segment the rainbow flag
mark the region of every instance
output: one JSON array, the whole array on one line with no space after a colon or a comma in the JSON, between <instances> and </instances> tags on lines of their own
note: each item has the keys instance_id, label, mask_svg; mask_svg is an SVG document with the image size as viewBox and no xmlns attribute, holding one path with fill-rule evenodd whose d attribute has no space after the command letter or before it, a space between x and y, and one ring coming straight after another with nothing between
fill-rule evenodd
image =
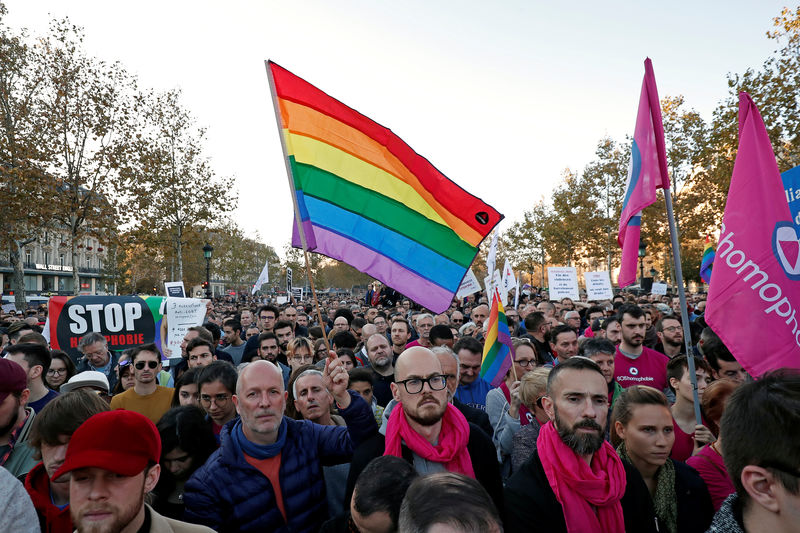
<instances>
[{"instance_id":1,"label":"rainbow flag","mask_svg":"<svg viewBox=\"0 0 800 533\"><path fill-rule=\"evenodd\" d=\"M712 268L715 257L715 251L709 236L707 234L703 252L700 269L700 278L706 283L710 283Z\"/></svg>"},{"instance_id":2,"label":"rainbow flag","mask_svg":"<svg viewBox=\"0 0 800 533\"><path fill-rule=\"evenodd\" d=\"M292 244L345 262L377 279L438 314L448 308L482 241L503 217L493 208L456 185L391 131L328 95L275 63L267 61L267 69L287 165L296 213Z\"/></svg>"},{"instance_id":3,"label":"rainbow flag","mask_svg":"<svg viewBox=\"0 0 800 533\"><path fill-rule=\"evenodd\" d=\"M499 293L496 289L493 298L485 340L480 373L480 377L490 382L493 387L498 387L503 381L512 364L513 358L513 348L507 320Z\"/></svg>"}]
</instances>

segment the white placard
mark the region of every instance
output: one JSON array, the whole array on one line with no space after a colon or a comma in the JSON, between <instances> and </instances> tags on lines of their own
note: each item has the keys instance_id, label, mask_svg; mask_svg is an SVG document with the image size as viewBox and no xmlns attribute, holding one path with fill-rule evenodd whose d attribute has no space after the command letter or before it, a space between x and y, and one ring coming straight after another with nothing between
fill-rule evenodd
<instances>
[{"instance_id":1,"label":"white placard","mask_svg":"<svg viewBox=\"0 0 800 533\"><path fill-rule=\"evenodd\" d=\"M15 303L5 303L7 304L2 304L2 312L7 313L14 313L16 312L16 308Z\"/></svg>"},{"instance_id":2,"label":"white placard","mask_svg":"<svg viewBox=\"0 0 800 533\"><path fill-rule=\"evenodd\" d=\"M276 303L279 305L281 305L287 302L288 301L288 297L286 296L277 296L276 299Z\"/></svg>"},{"instance_id":3,"label":"white placard","mask_svg":"<svg viewBox=\"0 0 800 533\"><path fill-rule=\"evenodd\" d=\"M170 282L164 282L167 297L184 298L186 297L183 281L174 281Z\"/></svg>"},{"instance_id":4,"label":"white placard","mask_svg":"<svg viewBox=\"0 0 800 533\"><path fill-rule=\"evenodd\" d=\"M455 296L460 299L477 292L481 291L481 287L479 282L472 269L470 268L465 275Z\"/></svg>"},{"instance_id":5,"label":"white placard","mask_svg":"<svg viewBox=\"0 0 800 533\"><path fill-rule=\"evenodd\" d=\"M652 285L651 294L656 295L666 295L668 286L664 283L653 283Z\"/></svg>"},{"instance_id":6,"label":"white placard","mask_svg":"<svg viewBox=\"0 0 800 533\"><path fill-rule=\"evenodd\" d=\"M613 298L613 290L611 285L610 276L608 271L598 271L596 272L588 272L584 273L587 295L587 300L591 301L594 300L596 301Z\"/></svg>"},{"instance_id":7,"label":"white placard","mask_svg":"<svg viewBox=\"0 0 800 533\"><path fill-rule=\"evenodd\" d=\"M550 300L559 300L565 297L575 300L579 300L579 292L576 268L572 267L547 267L549 284L548 295Z\"/></svg>"},{"instance_id":8,"label":"white placard","mask_svg":"<svg viewBox=\"0 0 800 533\"><path fill-rule=\"evenodd\" d=\"M206 314L206 307L208 300L191 298L175 298L167 297L165 302L167 326L167 347L170 351L168 357L177 357L181 356L181 344L186 333L189 327L202 325Z\"/></svg>"}]
</instances>

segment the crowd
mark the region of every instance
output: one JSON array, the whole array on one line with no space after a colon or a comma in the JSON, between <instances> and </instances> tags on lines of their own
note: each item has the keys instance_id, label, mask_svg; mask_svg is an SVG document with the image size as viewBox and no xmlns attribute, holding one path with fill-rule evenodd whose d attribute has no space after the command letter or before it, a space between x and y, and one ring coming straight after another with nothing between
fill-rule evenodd
<instances>
[{"instance_id":1,"label":"crowd","mask_svg":"<svg viewBox=\"0 0 800 533\"><path fill-rule=\"evenodd\" d=\"M533 291L505 310L513 345L513 364L497 388L479 375L491 306L480 294L455 302L445 313L433 314L377 283L364 299L278 304L246 297L224 297L209 303L204 325L189 328L181 345L181 358L169 365L156 344L145 344L117 353L101 333L87 333L78 342L79 359L50 348L42 331L47 309L0 315L3 349L0 371L0 531L87 532L149 531L402 532L724 532L797 531L800 520L800 372L784 369L750 377L704 320L704 295L689 297L690 354L686 352L678 297L617 295L610 302L550 301L545 291ZM696 424L689 358L693 358L703 423Z\"/></svg>"}]
</instances>

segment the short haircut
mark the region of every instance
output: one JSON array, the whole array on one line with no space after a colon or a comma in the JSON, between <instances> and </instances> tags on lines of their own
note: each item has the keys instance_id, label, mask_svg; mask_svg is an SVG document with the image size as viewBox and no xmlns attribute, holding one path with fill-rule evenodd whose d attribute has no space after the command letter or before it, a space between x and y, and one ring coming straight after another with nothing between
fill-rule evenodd
<instances>
[{"instance_id":1,"label":"short haircut","mask_svg":"<svg viewBox=\"0 0 800 533\"><path fill-rule=\"evenodd\" d=\"M635 319L639 319L644 317L644 312L638 305L634 304L625 304L620 306L617 312L617 317L621 323L623 318L626 314Z\"/></svg>"},{"instance_id":2,"label":"short haircut","mask_svg":"<svg viewBox=\"0 0 800 533\"><path fill-rule=\"evenodd\" d=\"M274 326L273 331L278 331L276 330L288 328L294 331L294 330L293 326L291 322L284 320L282 320L277 322Z\"/></svg>"},{"instance_id":3,"label":"short haircut","mask_svg":"<svg viewBox=\"0 0 800 533\"><path fill-rule=\"evenodd\" d=\"M237 332L241 332L242 327L240 322L238 320L232 319L228 319L224 321L223 322L223 328L226 326L230 327L233 331Z\"/></svg>"},{"instance_id":4,"label":"short haircut","mask_svg":"<svg viewBox=\"0 0 800 533\"><path fill-rule=\"evenodd\" d=\"M550 343L556 345L557 341L559 335L565 333L571 333L577 337L577 333L574 328L566 325L560 325L553 328L550 332Z\"/></svg>"},{"instance_id":5,"label":"short haircut","mask_svg":"<svg viewBox=\"0 0 800 533\"><path fill-rule=\"evenodd\" d=\"M211 332L206 327L200 326L192 326L187 329L187 331L194 331L198 333L198 337L204 339L208 342L213 344L214 338Z\"/></svg>"},{"instance_id":6,"label":"short haircut","mask_svg":"<svg viewBox=\"0 0 800 533\"><path fill-rule=\"evenodd\" d=\"M671 379L674 378L680 381L688 370L688 359L686 355L680 355L671 359L667 364L667 379L670 389L674 390L670 382ZM695 369L703 369L707 374L711 374L711 368L705 361L698 357L694 357Z\"/></svg>"},{"instance_id":7,"label":"short haircut","mask_svg":"<svg viewBox=\"0 0 800 533\"><path fill-rule=\"evenodd\" d=\"M192 458L191 470L189 474L204 464L208 458L218 448L211 426L206 422L204 412L195 406L180 406L169 409L158 421L157 427L161 440L161 458L178 447Z\"/></svg>"},{"instance_id":8,"label":"short haircut","mask_svg":"<svg viewBox=\"0 0 800 533\"><path fill-rule=\"evenodd\" d=\"M398 533L425 533L435 524L448 525L463 533L483 533L493 530L502 530L499 513L490 496L477 480L451 472L440 472L415 479L408 488L400 510L398 525Z\"/></svg>"},{"instance_id":9,"label":"short haircut","mask_svg":"<svg viewBox=\"0 0 800 533\"><path fill-rule=\"evenodd\" d=\"M429 340L432 344L438 340L455 340L449 325L440 324L432 327L429 333Z\"/></svg>"},{"instance_id":10,"label":"short haircut","mask_svg":"<svg viewBox=\"0 0 800 533\"><path fill-rule=\"evenodd\" d=\"M624 389L614 402L610 427L610 439L613 446L617 447L622 441L615 429L615 423L620 422L624 427L631 420L633 413L635 407L641 405L660 405L669 410L669 403L664 393L652 387L641 385L636 385Z\"/></svg>"},{"instance_id":11,"label":"short haircut","mask_svg":"<svg viewBox=\"0 0 800 533\"><path fill-rule=\"evenodd\" d=\"M551 371L548 377L547 386L547 392L548 396L552 395L554 385L561 372L568 370L585 370L597 372L603 379L605 382L605 379L599 366L593 360L580 356L575 356L556 366Z\"/></svg>"},{"instance_id":12,"label":"short haircut","mask_svg":"<svg viewBox=\"0 0 800 533\"><path fill-rule=\"evenodd\" d=\"M438 354L446 354L453 358L457 366L460 365L460 360L456 352L453 351L449 346L445 345L442 345L430 348L431 351L438 356Z\"/></svg>"},{"instance_id":13,"label":"short haircut","mask_svg":"<svg viewBox=\"0 0 800 533\"><path fill-rule=\"evenodd\" d=\"M354 335L348 331L340 331L335 334L331 340L332 345L335 345L337 349L343 348L347 348L354 349L357 345L357 341Z\"/></svg>"},{"instance_id":14,"label":"short haircut","mask_svg":"<svg viewBox=\"0 0 800 533\"><path fill-rule=\"evenodd\" d=\"M271 305L263 305L258 308L258 310L257 314L260 319L260 314L264 311L270 311L274 313L274 317L277 318L279 314L279 311L275 306Z\"/></svg>"},{"instance_id":15,"label":"short haircut","mask_svg":"<svg viewBox=\"0 0 800 533\"><path fill-rule=\"evenodd\" d=\"M588 319L591 314L599 312L605 314L605 310L602 306L596 305L592 305L586 309L585 313L586 319L587 317Z\"/></svg>"},{"instance_id":16,"label":"short haircut","mask_svg":"<svg viewBox=\"0 0 800 533\"><path fill-rule=\"evenodd\" d=\"M339 317L343 317L347 320L348 326L353 322L354 316L351 310L345 307L341 307L336 309L333 320Z\"/></svg>"},{"instance_id":17,"label":"short haircut","mask_svg":"<svg viewBox=\"0 0 800 533\"><path fill-rule=\"evenodd\" d=\"M294 376L293 375L292 392L293 398L297 399L296 386L296 382L301 378L312 375L317 376L324 379L323 373L319 370L315 368L309 368Z\"/></svg>"},{"instance_id":18,"label":"short haircut","mask_svg":"<svg viewBox=\"0 0 800 533\"><path fill-rule=\"evenodd\" d=\"M217 381L221 382L231 393L236 393L237 373L232 364L226 361L214 361L208 365L202 368L195 379L198 387L198 393L200 392L203 385L207 383L211 383Z\"/></svg>"},{"instance_id":19,"label":"short haircut","mask_svg":"<svg viewBox=\"0 0 800 533\"><path fill-rule=\"evenodd\" d=\"M308 328L308 332L310 337L317 339L323 338L324 334L323 329L319 326L313 326Z\"/></svg>"},{"instance_id":20,"label":"short haircut","mask_svg":"<svg viewBox=\"0 0 800 533\"><path fill-rule=\"evenodd\" d=\"M676 316L672 315L667 315L658 320L655 326L656 332L663 332L664 322L669 320L676 321L682 328L682 322L680 318Z\"/></svg>"},{"instance_id":21,"label":"short haircut","mask_svg":"<svg viewBox=\"0 0 800 533\"><path fill-rule=\"evenodd\" d=\"M724 344L720 338L709 326L702 330L700 337L702 352L706 360L715 371L720 371L719 359L726 362L736 362L736 360L731 352Z\"/></svg>"},{"instance_id":22,"label":"short haircut","mask_svg":"<svg viewBox=\"0 0 800 533\"><path fill-rule=\"evenodd\" d=\"M148 352L155 353L159 362L161 358L161 355L155 343L147 343L135 347L131 349L130 354L130 359L131 363L135 363L137 357L143 352Z\"/></svg>"},{"instance_id":23,"label":"short haircut","mask_svg":"<svg viewBox=\"0 0 800 533\"><path fill-rule=\"evenodd\" d=\"M465 349L475 354L482 354L483 350L483 347L479 341L473 337L467 336L468 337L463 337L457 341L453 347L453 351L457 354L463 349Z\"/></svg>"},{"instance_id":24,"label":"short haircut","mask_svg":"<svg viewBox=\"0 0 800 533\"><path fill-rule=\"evenodd\" d=\"M366 517L378 512L386 512L389 516L394 530L397 528L401 506L404 497L411 483L418 475L411 463L401 458L389 455L377 457L371 460L359 475L355 483L352 499L353 506L359 514Z\"/></svg>"},{"instance_id":25,"label":"short haircut","mask_svg":"<svg viewBox=\"0 0 800 533\"><path fill-rule=\"evenodd\" d=\"M543 300L539 303L544 305L549 311L555 312L555 304L550 301L546 300Z\"/></svg>"},{"instance_id":26,"label":"short haircut","mask_svg":"<svg viewBox=\"0 0 800 533\"><path fill-rule=\"evenodd\" d=\"M605 331L607 331L609 327L615 323L620 323L620 321L618 317L614 316L613 317L609 317L604 319L601 323L601 329Z\"/></svg>"},{"instance_id":27,"label":"short haircut","mask_svg":"<svg viewBox=\"0 0 800 533\"><path fill-rule=\"evenodd\" d=\"M221 332L220 327L216 324L212 322L206 322L203 326L212 336L212 341L214 344L218 343L221 337Z\"/></svg>"},{"instance_id":28,"label":"short haircut","mask_svg":"<svg viewBox=\"0 0 800 533\"><path fill-rule=\"evenodd\" d=\"M49 346L46 338L40 333L34 331L30 331L22 335L18 339L17 343L32 343L39 344L43 346L49 350Z\"/></svg>"},{"instance_id":29,"label":"short haircut","mask_svg":"<svg viewBox=\"0 0 800 533\"><path fill-rule=\"evenodd\" d=\"M520 380L519 394L522 404L527 407L532 408L538 398L544 395L546 391L548 378L551 371L551 367L539 367L524 374Z\"/></svg>"},{"instance_id":30,"label":"short haircut","mask_svg":"<svg viewBox=\"0 0 800 533\"><path fill-rule=\"evenodd\" d=\"M273 332L269 331L270 332L266 332L259 334L258 339L258 346L260 347L263 341L269 339L274 339L277 344L278 340L277 337Z\"/></svg>"},{"instance_id":31,"label":"short haircut","mask_svg":"<svg viewBox=\"0 0 800 533\"><path fill-rule=\"evenodd\" d=\"M409 331L410 333L410 325L408 321L404 318L399 316L396 316L392 318L391 323L392 327L395 323L401 323L405 325L407 334ZM390 328L391 330L391 325Z\"/></svg>"},{"instance_id":32,"label":"short haircut","mask_svg":"<svg viewBox=\"0 0 800 533\"><path fill-rule=\"evenodd\" d=\"M432 315L428 313L420 313L414 317L414 325L419 328L419 322L424 319L430 318L432 320L434 319L433 315Z\"/></svg>"},{"instance_id":33,"label":"short haircut","mask_svg":"<svg viewBox=\"0 0 800 533\"><path fill-rule=\"evenodd\" d=\"M198 336L190 340L186 348L186 352L187 354L195 348L199 346L206 346L209 350L212 355L215 353L214 347L213 347L212 343Z\"/></svg>"},{"instance_id":34,"label":"short haircut","mask_svg":"<svg viewBox=\"0 0 800 533\"><path fill-rule=\"evenodd\" d=\"M75 390L56 397L44 406L34 419L28 444L40 452L42 444L53 446L59 445L61 436L70 436L89 418L98 413L111 410L109 404L96 394L85 390Z\"/></svg>"},{"instance_id":35,"label":"short haircut","mask_svg":"<svg viewBox=\"0 0 800 533\"><path fill-rule=\"evenodd\" d=\"M89 346L98 342L101 342L105 345L107 345L107 340L104 335L98 332L90 332L83 336L80 340L78 344L78 349L83 353L85 348Z\"/></svg>"},{"instance_id":36,"label":"short haircut","mask_svg":"<svg viewBox=\"0 0 800 533\"><path fill-rule=\"evenodd\" d=\"M604 338L596 338L592 337L585 340L581 346L580 354L586 357L590 358L598 353L614 355L616 352L616 347L612 342Z\"/></svg>"},{"instance_id":37,"label":"short haircut","mask_svg":"<svg viewBox=\"0 0 800 533\"><path fill-rule=\"evenodd\" d=\"M524 320L525 327L528 332L534 332L540 328L541 326L547 319L543 312L535 311L528 314Z\"/></svg>"},{"instance_id":38,"label":"short haircut","mask_svg":"<svg viewBox=\"0 0 800 533\"><path fill-rule=\"evenodd\" d=\"M355 382L366 382L372 385L374 385L375 378L374 373L371 369L363 367L358 367L350 370L349 375L349 385Z\"/></svg>"},{"instance_id":39,"label":"short haircut","mask_svg":"<svg viewBox=\"0 0 800 533\"><path fill-rule=\"evenodd\" d=\"M356 329L363 328L363 326L367 324L367 322L364 318L360 317L355 317L350 324L350 328Z\"/></svg>"},{"instance_id":40,"label":"short haircut","mask_svg":"<svg viewBox=\"0 0 800 533\"><path fill-rule=\"evenodd\" d=\"M42 379L45 378L51 362L51 355L49 349L37 343L18 343L13 345L9 345L6 349L7 354L17 354L21 353L29 368L36 366L42 366Z\"/></svg>"},{"instance_id":41,"label":"short haircut","mask_svg":"<svg viewBox=\"0 0 800 533\"><path fill-rule=\"evenodd\" d=\"M743 384L729 397L721 423L721 432L724 437L723 456L728 473L733 481L738 495L744 505L748 505L749 497L741 482L741 473L745 466L754 465L770 469L780 481L789 493L796 495L800 492L800 478L797 473L800 461L800 374L796 369L782 369L765 374L756 381Z\"/></svg>"}]
</instances>

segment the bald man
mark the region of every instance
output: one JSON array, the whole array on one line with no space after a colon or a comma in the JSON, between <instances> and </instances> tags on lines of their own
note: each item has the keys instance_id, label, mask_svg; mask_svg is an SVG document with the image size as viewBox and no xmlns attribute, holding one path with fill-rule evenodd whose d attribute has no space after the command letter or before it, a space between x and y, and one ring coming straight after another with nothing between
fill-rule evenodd
<instances>
[{"instance_id":1,"label":"bald man","mask_svg":"<svg viewBox=\"0 0 800 533\"><path fill-rule=\"evenodd\" d=\"M428 348L418 346L407 349L398 357L395 367L395 382L391 384L393 399L385 409L387 420L380 432L361 444L354 453L348 480L348 498L359 474L373 458L386 454L399 456L410 462L419 473L450 471L476 478L494 499L499 509L502 504L502 482L492 440L480 429L466 420L461 412L449 402L447 380L438 357Z\"/></svg>"},{"instance_id":2,"label":"bald man","mask_svg":"<svg viewBox=\"0 0 800 533\"><path fill-rule=\"evenodd\" d=\"M339 464L349 461L355 445L376 433L377 427L371 409L358 394L347 391L348 374L338 359L327 360L324 376L347 427L323 426L306 421L297 421L284 416L287 394L280 369L270 362L261 360L248 364L240 373L232 400L241 418L222 427L220 448L190 477L185 490L186 516L190 522L228 531L317 531L327 518L326 491L321 465Z\"/></svg>"}]
</instances>

